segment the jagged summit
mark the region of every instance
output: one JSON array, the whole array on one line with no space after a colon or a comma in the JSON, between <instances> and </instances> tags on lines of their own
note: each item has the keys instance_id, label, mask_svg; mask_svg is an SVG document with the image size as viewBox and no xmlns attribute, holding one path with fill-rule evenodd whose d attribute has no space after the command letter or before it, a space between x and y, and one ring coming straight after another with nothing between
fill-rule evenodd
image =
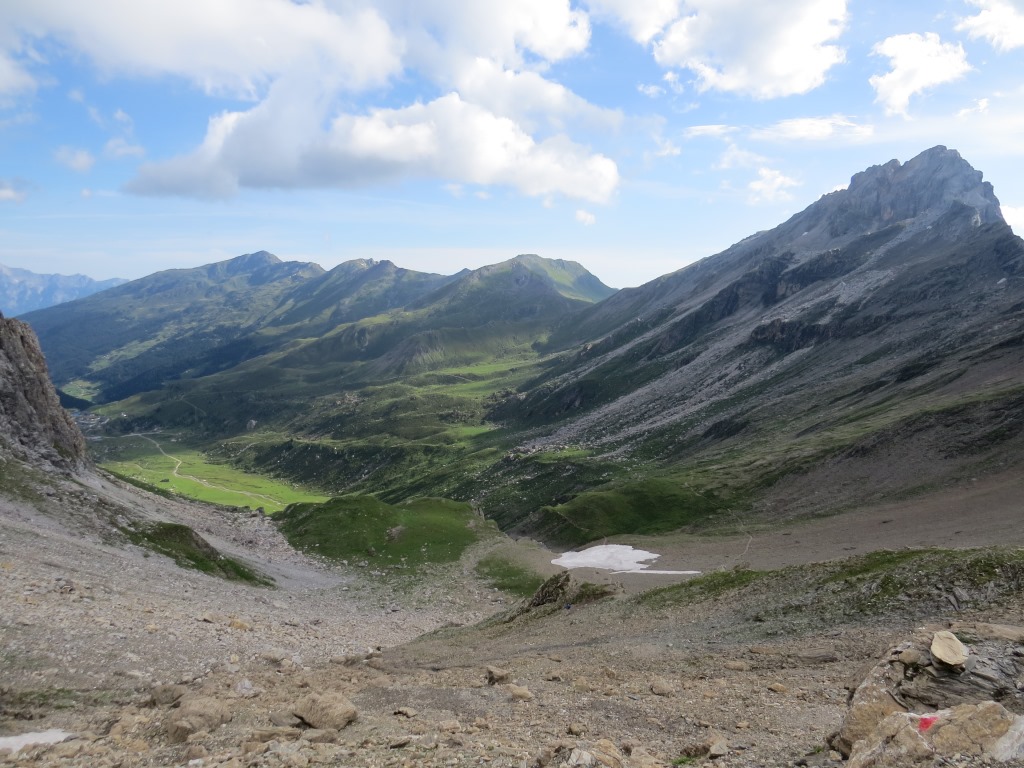
<instances>
[{"instance_id":1,"label":"jagged summit","mask_svg":"<svg viewBox=\"0 0 1024 768\"><path fill-rule=\"evenodd\" d=\"M784 238L805 238L798 244L801 250L821 247L825 240L863 235L903 222L914 220L926 227L955 206L961 206L974 226L1004 221L991 184L956 151L938 145L902 163L894 159L884 164L873 166L853 176L848 187L828 194L769 234Z\"/></svg>"}]
</instances>

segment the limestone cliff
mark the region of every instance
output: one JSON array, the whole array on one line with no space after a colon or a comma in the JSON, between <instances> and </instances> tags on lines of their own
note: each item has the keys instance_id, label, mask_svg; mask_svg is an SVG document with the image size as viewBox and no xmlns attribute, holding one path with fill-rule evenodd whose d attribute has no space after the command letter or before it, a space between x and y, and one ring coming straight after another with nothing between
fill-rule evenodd
<instances>
[{"instance_id":1,"label":"limestone cliff","mask_svg":"<svg viewBox=\"0 0 1024 768\"><path fill-rule=\"evenodd\" d=\"M30 326L20 320L4 318L0 313L0 452L6 452L34 464L49 465L66 470L74 470L85 463L85 440L72 418L61 406L55 390L49 378L47 366L36 337Z\"/></svg>"}]
</instances>

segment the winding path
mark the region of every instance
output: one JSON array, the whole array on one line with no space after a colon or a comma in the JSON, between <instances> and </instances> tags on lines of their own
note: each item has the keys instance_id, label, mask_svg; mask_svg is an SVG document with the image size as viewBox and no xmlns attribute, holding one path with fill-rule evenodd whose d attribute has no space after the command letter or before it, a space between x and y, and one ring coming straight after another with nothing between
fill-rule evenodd
<instances>
[{"instance_id":1,"label":"winding path","mask_svg":"<svg viewBox=\"0 0 1024 768\"><path fill-rule=\"evenodd\" d=\"M172 472L173 477L187 479L209 488L240 495L255 499L260 499L275 504L281 504L281 501L270 496L229 488L215 484L209 481L192 475L184 474L180 472L183 461L165 451L159 442L145 434L134 432L130 436L138 437L148 441L155 445L161 454L175 462Z\"/></svg>"}]
</instances>

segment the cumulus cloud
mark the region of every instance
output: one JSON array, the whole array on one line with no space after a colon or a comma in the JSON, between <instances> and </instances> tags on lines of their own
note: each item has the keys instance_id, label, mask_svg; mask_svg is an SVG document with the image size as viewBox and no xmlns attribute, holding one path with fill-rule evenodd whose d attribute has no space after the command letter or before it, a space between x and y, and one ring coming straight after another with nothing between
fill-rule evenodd
<instances>
[{"instance_id":1,"label":"cumulus cloud","mask_svg":"<svg viewBox=\"0 0 1024 768\"><path fill-rule=\"evenodd\" d=\"M585 226L593 226L596 222L596 216L592 213L583 209L578 209L575 213L575 220Z\"/></svg>"},{"instance_id":2,"label":"cumulus cloud","mask_svg":"<svg viewBox=\"0 0 1024 768\"><path fill-rule=\"evenodd\" d=\"M841 137L855 139L868 138L874 134L874 126L867 124L859 124L844 116L839 114L825 117L792 118L780 121L768 127L751 131L751 138L766 140L795 140L799 141L832 139Z\"/></svg>"},{"instance_id":3,"label":"cumulus cloud","mask_svg":"<svg viewBox=\"0 0 1024 768\"><path fill-rule=\"evenodd\" d=\"M302 64L319 67L320 74L347 88L357 89L381 84L400 70L400 45L379 13L368 7L339 12L322 3L294 3L287 0L219 0L214 9L206 0L180 0L174 3L139 3L132 0L91 0L87 3L68 3L61 0L34 0L30 3L9 4L3 15L11 28L27 30L82 54L106 75L152 76L169 74L186 78L208 92L255 97L277 76Z\"/></svg>"},{"instance_id":4,"label":"cumulus cloud","mask_svg":"<svg viewBox=\"0 0 1024 768\"><path fill-rule=\"evenodd\" d=\"M22 179L14 179L10 180L0 179L0 202L21 202L26 199L28 192L27 188L28 186Z\"/></svg>"},{"instance_id":5,"label":"cumulus cloud","mask_svg":"<svg viewBox=\"0 0 1024 768\"><path fill-rule=\"evenodd\" d=\"M996 50L1007 51L1024 46L1024 6L1019 2L1015 3L1010 0L966 0L980 10L976 15L963 19L956 27L957 31L966 32L970 38L987 40Z\"/></svg>"},{"instance_id":6,"label":"cumulus cloud","mask_svg":"<svg viewBox=\"0 0 1024 768\"><path fill-rule=\"evenodd\" d=\"M463 99L473 102L499 115L514 119L528 131L543 127L561 127L566 119L578 119L601 127L614 128L621 124L623 117L620 111L596 107L560 84L546 79L538 73L531 71L519 72L502 68L496 61L477 56L458 70L452 79L456 90Z\"/></svg>"},{"instance_id":7,"label":"cumulus cloud","mask_svg":"<svg viewBox=\"0 0 1024 768\"><path fill-rule=\"evenodd\" d=\"M957 80L971 70L961 43L943 43L936 33L908 33L887 38L873 47L872 54L889 58L891 70L884 75L873 76L868 80L876 92L876 101L884 105L887 113L907 116L910 98L935 86Z\"/></svg>"},{"instance_id":8,"label":"cumulus cloud","mask_svg":"<svg viewBox=\"0 0 1024 768\"><path fill-rule=\"evenodd\" d=\"M410 177L437 177L444 183L506 185L532 196L559 194L594 201L608 200L619 180L615 163L569 137L575 126L615 131L624 119L620 111L596 107L547 75L551 64L586 51L591 35L589 15L569 0L437 0L417 4L402 0L219 0L213 12L207 0L187 0L153 7L130 0L98 0L69 6L62 0L34 0L4 10L5 22L21 39L0 38L0 56L11 56L35 40L86 60L106 77L182 77L206 93L252 100L253 108L212 115L202 142L190 153L144 165L127 188L138 193L225 197L244 187L354 186ZM144 150L132 138L132 118L119 109L105 122L118 133L104 146L104 158L142 157ZM391 86L416 83L416 102L396 107ZM85 171L93 159L62 148L57 159L70 167ZM372 99L385 100L389 108L373 108Z\"/></svg>"},{"instance_id":9,"label":"cumulus cloud","mask_svg":"<svg viewBox=\"0 0 1024 768\"><path fill-rule=\"evenodd\" d=\"M748 200L752 203L785 201L791 199L791 195L786 190L799 185L799 181L786 176L780 171L766 167L758 169L758 178L750 182L747 187L749 193Z\"/></svg>"},{"instance_id":10,"label":"cumulus cloud","mask_svg":"<svg viewBox=\"0 0 1024 768\"><path fill-rule=\"evenodd\" d=\"M678 18L680 12L681 0L588 0L587 6L595 16L612 20L624 25L631 37L638 42L646 44L663 31L666 25Z\"/></svg>"},{"instance_id":11,"label":"cumulus cloud","mask_svg":"<svg viewBox=\"0 0 1024 768\"><path fill-rule=\"evenodd\" d=\"M654 56L662 66L686 68L696 74L698 89L741 93L762 99L805 93L821 85L830 69L845 60L844 49L832 44L842 34L846 21L846 0L790 0L782 10L779 5L748 0L686 0L684 14L670 25L654 45Z\"/></svg>"},{"instance_id":12,"label":"cumulus cloud","mask_svg":"<svg viewBox=\"0 0 1024 768\"><path fill-rule=\"evenodd\" d=\"M144 165L128 190L142 194L173 194L206 197L228 197L240 187L354 187L407 177L440 177L455 183L509 186L529 196L561 195L605 203L617 187L619 178L615 163L603 155L593 153L560 134L537 142L516 123L469 102L452 93L428 103L396 109L377 109L365 114L343 114L334 118L326 131L319 131L316 116L282 108L275 97L290 99L295 91L284 87L250 112L228 112L211 119L204 143L194 152L168 161ZM291 129L302 132L300 137L286 146L274 145L273 137Z\"/></svg>"},{"instance_id":13,"label":"cumulus cloud","mask_svg":"<svg viewBox=\"0 0 1024 768\"><path fill-rule=\"evenodd\" d=\"M76 172L84 173L90 170L93 166L95 162L95 157L89 152L83 149L79 149L64 145L55 150L53 154L54 160L65 167Z\"/></svg>"}]
</instances>

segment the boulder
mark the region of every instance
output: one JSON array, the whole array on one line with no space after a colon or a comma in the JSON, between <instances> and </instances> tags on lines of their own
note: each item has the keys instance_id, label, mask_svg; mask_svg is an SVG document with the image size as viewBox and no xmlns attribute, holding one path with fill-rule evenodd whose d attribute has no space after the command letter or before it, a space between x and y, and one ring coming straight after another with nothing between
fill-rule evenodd
<instances>
[{"instance_id":1,"label":"boulder","mask_svg":"<svg viewBox=\"0 0 1024 768\"><path fill-rule=\"evenodd\" d=\"M353 704L343 695L335 693L310 694L294 705L291 712L312 728L323 729L333 728L339 730L343 729L357 718L358 714Z\"/></svg>"},{"instance_id":2,"label":"boulder","mask_svg":"<svg viewBox=\"0 0 1024 768\"><path fill-rule=\"evenodd\" d=\"M1024 658L1020 654L1020 639L1024 638L1024 628L979 623L961 622L952 626L953 632L940 627L926 627L916 630L910 639L892 648L852 690L847 711L832 746L848 758L856 741L867 738L884 719L897 713L929 714L938 710L952 709L963 704L978 704L998 700L1011 713L1024 715L1024 691L1018 687L1018 681L1024 677Z\"/></svg>"},{"instance_id":3,"label":"boulder","mask_svg":"<svg viewBox=\"0 0 1024 768\"><path fill-rule=\"evenodd\" d=\"M183 743L194 733L201 731L211 731L220 725L229 722L232 718L232 714L225 703L212 697L199 697L183 701L178 709L171 712L165 725L169 740L173 743Z\"/></svg>"},{"instance_id":4,"label":"boulder","mask_svg":"<svg viewBox=\"0 0 1024 768\"><path fill-rule=\"evenodd\" d=\"M967 661L969 654L963 643L951 632L946 630L934 633L930 648L930 652L933 660L943 663L951 667L961 667Z\"/></svg>"},{"instance_id":5,"label":"boulder","mask_svg":"<svg viewBox=\"0 0 1024 768\"><path fill-rule=\"evenodd\" d=\"M488 685L495 685L508 682L511 676L510 672L504 669L492 666L488 666L486 669L486 680Z\"/></svg>"},{"instance_id":6,"label":"boulder","mask_svg":"<svg viewBox=\"0 0 1024 768\"><path fill-rule=\"evenodd\" d=\"M996 702L989 701L978 704L964 704L932 714L894 713L883 719L870 736L855 743L847 768L906 768L917 765L935 765L966 756L988 764L1024 758L1024 717L1013 714Z\"/></svg>"}]
</instances>

